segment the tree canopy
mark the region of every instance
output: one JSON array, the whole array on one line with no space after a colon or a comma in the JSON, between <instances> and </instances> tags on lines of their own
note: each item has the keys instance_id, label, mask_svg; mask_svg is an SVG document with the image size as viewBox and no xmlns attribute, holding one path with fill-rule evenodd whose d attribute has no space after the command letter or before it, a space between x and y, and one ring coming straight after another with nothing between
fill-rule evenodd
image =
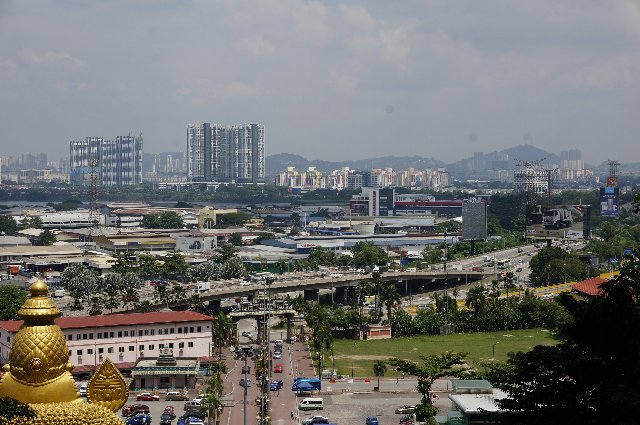
<instances>
[{"instance_id":1,"label":"tree canopy","mask_svg":"<svg viewBox=\"0 0 640 425\"><path fill-rule=\"evenodd\" d=\"M523 424L601 424L605 423L634 424L638 422L637 413L640 408L640 364L637 359L640 348L640 260L628 261L617 277L601 285L601 294L583 301L565 293L559 300L573 318L561 329L560 336L562 342L554 346L537 346L530 352L511 353L506 363L493 366L489 372L489 377L493 384L507 393L509 397L499 402L502 408L512 410L512 415L501 415L506 423Z\"/></svg>"},{"instance_id":2,"label":"tree canopy","mask_svg":"<svg viewBox=\"0 0 640 425\"><path fill-rule=\"evenodd\" d=\"M22 290L15 285L9 284L0 286L0 320L18 320L19 318L17 314L18 311L27 298L27 292Z\"/></svg>"}]
</instances>

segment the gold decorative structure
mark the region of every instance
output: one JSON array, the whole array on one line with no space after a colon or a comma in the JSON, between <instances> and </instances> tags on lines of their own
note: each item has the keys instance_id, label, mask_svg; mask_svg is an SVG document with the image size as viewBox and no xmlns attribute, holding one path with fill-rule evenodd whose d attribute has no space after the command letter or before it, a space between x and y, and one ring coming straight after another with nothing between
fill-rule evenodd
<instances>
[{"instance_id":1,"label":"gold decorative structure","mask_svg":"<svg viewBox=\"0 0 640 425\"><path fill-rule=\"evenodd\" d=\"M111 361L107 358L96 371L89 381L87 388L87 398L90 403L100 405L114 412L121 408L128 398L128 387L119 371Z\"/></svg>"},{"instance_id":2,"label":"gold decorative structure","mask_svg":"<svg viewBox=\"0 0 640 425\"><path fill-rule=\"evenodd\" d=\"M111 425L124 423L113 413L127 402L128 392L124 379L113 363L107 359L98 369L90 381L87 389L89 404L84 402L79 393L71 372L73 365L69 362L68 349L64 335L53 319L62 315L48 295L48 286L38 279L29 289L31 294L17 313L25 322L17 333L9 354L9 364L4 365L5 374L0 380L0 397L8 397L29 405L39 416L31 420L16 418L5 421L0 417L0 422L10 424L80 424Z\"/></svg>"}]
</instances>

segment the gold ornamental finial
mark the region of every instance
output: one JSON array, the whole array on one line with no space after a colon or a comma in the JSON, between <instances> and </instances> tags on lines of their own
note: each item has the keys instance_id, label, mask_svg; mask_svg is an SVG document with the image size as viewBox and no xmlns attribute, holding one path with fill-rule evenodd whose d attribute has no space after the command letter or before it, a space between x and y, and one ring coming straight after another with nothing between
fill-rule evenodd
<instances>
[{"instance_id":1,"label":"gold ornamental finial","mask_svg":"<svg viewBox=\"0 0 640 425\"><path fill-rule=\"evenodd\" d=\"M113 412L119 408L126 402L128 394L126 383L115 366L108 360L99 368L91 379L88 391L90 403L84 403L79 394L71 372L73 366L69 361L68 348L65 337L60 328L54 321L61 313L49 296L47 285L39 279L29 287L30 296L21 307L18 313L24 322L15 337L9 353L9 364L4 365L5 374L0 378L0 397L10 397L22 403L29 404L37 414L37 418L30 419L22 418L7 419L0 416L0 424L15 425L37 424L41 425L67 423L101 425L115 425L123 423Z\"/></svg>"},{"instance_id":2,"label":"gold ornamental finial","mask_svg":"<svg viewBox=\"0 0 640 425\"><path fill-rule=\"evenodd\" d=\"M64 335L59 327L54 323L54 319L62 314L48 295L48 286L39 279L29 288L31 294L17 313L24 321L14 340L9 353L9 364L4 366L6 373L0 381L0 396L8 396L24 403L36 403L82 401L70 372L74 366L69 362L68 349Z\"/></svg>"}]
</instances>

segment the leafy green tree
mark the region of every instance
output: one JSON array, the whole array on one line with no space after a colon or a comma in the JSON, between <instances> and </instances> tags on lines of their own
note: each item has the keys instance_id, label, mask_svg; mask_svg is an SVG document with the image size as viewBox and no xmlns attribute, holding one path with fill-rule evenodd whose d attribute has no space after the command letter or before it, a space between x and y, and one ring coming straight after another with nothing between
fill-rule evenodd
<instances>
[{"instance_id":1,"label":"leafy green tree","mask_svg":"<svg viewBox=\"0 0 640 425\"><path fill-rule=\"evenodd\" d=\"M559 344L551 346L537 346L529 352L510 353L506 364L494 365L489 371L488 376L494 385L506 392L508 396L498 402L503 409L511 410L511 414L504 415L503 422L517 424L632 424L637 423L637 412L640 407L640 365L637 360L640 345L640 260L631 260L626 263L618 276L600 286L601 294L582 301L568 294L559 296L559 301L566 309L572 318L561 328Z\"/></svg>"},{"instance_id":2,"label":"leafy green tree","mask_svg":"<svg viewBox=\"0 0 640 425\"><path fill-rule=\"evenodd\" d=\"M122 277L119 273L111 273L106 275L102 278L101 291L104 297L104 307L112 313L114 309L118 308L121 303L123 293L125 289Z\"/></svg>"},{"instance_id":3,"label":"leafy green tree","mask_svg":"<svg viewBox=\"0 0 640 425\"><path fill-rule=\"evenodd\" d=\"M187 202L182 201L178 201L173 207L174 208L182 208L186 209L193 208L193 205Z\"/></svg>"},{"instance_id":4,"label":"leafy green tree","mask_svg":"<svg viewBox=\"0 0 640 425\"><path fill-rule=\"evenodd\" d=\"M50 246L54 244L57 240L55 235L52 231L48 229L44 229L40 234L38 237L38 242L36 243L40 246Z\"/></svg>"},{"instance_id":5,"label":"leafy green tree","mask_svg":"<svg viewBox=\"0 0 640 425\"><path fill-rule=\"evenodd\" d=\"M247 274L246 269L240 258L236 257L229 259L223 263L220 270L220 274L221 278L225 279L242 278Z\"/></svg>"},{"instance_id":6,"label":"leafy green tree","mask_svg":"<svg viewBox=\"0 0 640 425\"><path fill-rule=\"evenodd\" d=\"M185 273L185 278L187 282L209 281L218 279L220 275L220 270L221 266L211 261L206 261L206 262L193 265L188 267Z\"/></svg>"},{"instance_id":7,"label":"leafy green tree","mask_svg":"<svg viewBox=\"0 0 640 425\"><path fill-rule=\"evenodd\" d=\"M548 267L552 261L557 260L561 263L570 257L570 254L561 248L557 247L553 247L549 248L544 248L531 258L530 263L530 279L533 284L540 286L549 282L549 273L552 268Z\"/></svg>"},{"instance_id":8,"label":"leafy green tree","mask_svg":"<svg viewBox=\"0 0 640 425\"><path fill-rule=\"evenodd\" d=\"M111 255L115 258L112 262L111 271L115 273L124 274L132 272L137 271L138 267L138 263L136 257L128 252L117 252Z\"/></svg>"},{"instance_id":9,"label":"leafy green tree","mask_svg":"<svg viewBox=\"0 0 640 425\"><path fill-rule=\"evenodd\" d=\"M442 252L439 248L435 247L427 247L422 251L422 255L425 262L429 264L436 264L442 261L441 259L443 254L442 253Z\"/></svg>"},{"instance_id":10,"label":"leafy green tree","mask_svg":"<svg viewBox=\"0 0 640 425\"><path fill-rule=\"evenodd\" d=\"M240 246L243 244L242 233L241 233L236 232L231 234L228 238L227 242L232 245L236 246Z\"/></svg>"},{"instance_id":11,"label":"leafy green tree","mask_svg":"<svg viewBox=\"0 0 640 425\"><path fill-rule=\"evenodd\" d=\"M41 218L37 216L34 216L30 217L26 217L21 220L19 225L20 229L34 228L38 229L42 228L42 223L43 225Z\"/></svg>"},{"instance_id":12,"label":"leafy green tree","mask_svg":"<svg viewBox=\"0 0 640 425\"><path fill-rule=\"evenodd\" d=\"M181 252L177 251L170 251L163 257L162 276L168 279L173 279L182 280L187 269L187 265L185 261L184 256Z\"/></svg>"},{"instance_id":13,"label":"leafy green tree","mask_svg":"<svg viewBox=\"0 0 640 425\"><path fill-rule=\"evenodd\" d=\"M353 254L353 263L358 267L366 267L382 266L388 264L388 256L384 249L377 247L371 242L358 242L353 247L351 251Z\"/></svg>"},{"instance_id":14,"label":"leafy green tree","mask_svg":"<svg viewBox=\"0 0 640 425\"><path fill-rule=\"evenodd\" d=\"M374 360L373 367L373 372L374 374L377 378L377 384L378 390L380 387L380 377L385 375L387 368L386 362L385 362L381 360Z\"/></svg>"},{"instance_id":15,"label":"leafy green tree","mask_svg":"<svg viewBox=\"0 0 640 425\"><path fill-rule=\"evenodd\" d=\"M141 301L137 290L132 287L126 287L123 294L122 299L122 303L124 307L129 306L134 306Z\"/></svg>"},{"instance_id":16,"label":"leafy green tree","mask_svg":"<svg viewBox=\"0 0 640 425\"><path fill-rule=\"evenodd\" d=\"M154 255L144 253L139 255L138 259L139 267L139 273L141 278L146 279L151 279L156 278L160 276L162 272L162 268L158 260Z\"/></svg>"},{"instance_id":17,"label":"leafy green tree","mask_svg":"<svg viewBox=\"0 0 640 425\"><path fill-rule=\"evenodd\" d=\"M158 309L148 300L143 300L145 301L138 302L134 304L136 311L142 313L158 311Z\"/></svg>"},{"instance_id":18,"label":"leafy green tree","mask_svg":"<svg viewBox=\"0 0 640 425\"><path fill-rule=\"evenodd\" d=\"M167 309L172 299L172 295L169 288L168 284L158 284L154 286L153 297L154 301L160 304L166 305Z\"/></svg>"},{"instance_id":19,"label":"leafy green tree","mask_svg":"<svg viewBox=\"0 0 640 425\"><path fill-rule=\"evenodd\" d=\"M18 224L13 217L5 214L0 214L0 235L4 234L5 235L14 235L18 229Z\"/></svg>"},{"instance_id":20,"label":"leafy green tree","mask_svg":"<svg viewBox=\"0 0 640 425\"><path fill-rule=\"evenodd\" d=\"M425 421L430 417L434 416L439 411L432 403L430 395L432 386L436 379L446 376L460 376L465 374L469 368L466 364L465 360L466 354L446 352L445 354L420 356L421 363L411 361L394 357L387 362L397 370L417 377L418 381L417 390L422 396L421 402L417 407L415 412L416 416L419 421Z\"/></svg>"},{"instance_id":21,"label":"leafy green tree","mask_svg":"<svg viewBox=\"0 0 640 425\"><path fill-rule=\"evenodd\" d=\"M141 221L140 227L150 229L156 229L161 228L158 215L154 214L150 214L148 215L144 215L142 220Z\"/></svg>"},{"instance_id":22,"label":"leafy green tree","mask_svg":"<svg viewBox=\"0 0 640 425\"><path fill-rule=\"evenodd\" d=\"M196 293L191 295L191 296L187 298L188 310L197 312L202 313L205 311L205 305L203 300L200 294Z\"/></svg>"},{"instance_id":23,"label":"leafy green tree","mask_svg":"<svg viewBox=\"0 0 640 425\"><path fill-rule=\"evenodd\" d=\"M101 315L103 310L101 309L104 305L104 298L100 295L93 295L89 297L89 308L88 313L92 316Z\"/></svg>"},{"instance_id":24,"label":"leafy green tree","mask_svg":"<svg viewBox=\"0 0 640 425\"><path fill-rule=\"evenodd\" d=\"M238 227L243 226L245 222L251 218L250 214L242 212L234 213L224 214L219 216L217 221L216 228L221 228Z\"/></svg>"},{"instance_id":25,"label":"leafy green tree","mask_svg":"<svg viewBox=\"0 0 640 425\"><path fill-rule=\"evenodd\" d=\"M336 257L334 252L327 249L323 247L313 247L308 255L307 260L313 267L322 266L333 266L336 261Z\"/></svg>"},{"instance_id":26,"label":"leafy green tree","mask_svg":"<svg viewBox=\"0 0 640 425\"><path fill-rule=\"evenodd\" d=\"M99 276L95 270L89 269L81 263L74 263L65 268L61 275L61 285L66 289L70 296L74 299L72 309L81 310L83 307L83 303L89 301L89 297L99 291L101 281Z\"/></svg>"},{"instance_id":27,"label":"leafy green tree","mask_svg":"<svg viewBox=\"0 0 640 425\"><path fill-rule=\"evenodd\" d=\"M216 263L221 264L232 258L237 256L238 249L233 245L229 243L221 243L215 251L214 255L211 259Z\"/></svg>"},{"instance_id":28,"label":"leafy green tree","mask_svg":"<svg viewBox=\"0 0 640 425\"><path fill-rule=\"evenodd\" d=\"M170 298L172 304L184 304L188 302L186 290L184 286L178 283L172 283L170 290Z\"/></svg>"},{"instance_id":29,"label":"leafy green tree","mask_svg":"<svg viewBox=\"0 0 640 425\"><path fill-rule=\"evenodd\" d=\"M19 320L17 312L27 299L27 292L22 290L15 285L10 284L0 286L0 320Z\"/></svg>"},{"instance_id":30,"label":"leafy green tree","mask_svg":"<svg viewBox=\"0 0 640 425\"><path fill-rule=\"evenodd\" d=\"M165 211L160 214L158 218L158 222L161 228L166 229L181 229L185 227L184 222L181 216L177 213L173 211Z\"/></svg>"},{"instance_id":31,"label":"leafy green tree","mask_svg":"<svg viewBox=\"0 0 640 425\"><path fill-rule=\"evenodd\" d=\"M259 245L262 241L275 239L275 233L265 232L264 233L260 233L253 241L252 243L255 245Z\"/></svg>"}]
</instances>

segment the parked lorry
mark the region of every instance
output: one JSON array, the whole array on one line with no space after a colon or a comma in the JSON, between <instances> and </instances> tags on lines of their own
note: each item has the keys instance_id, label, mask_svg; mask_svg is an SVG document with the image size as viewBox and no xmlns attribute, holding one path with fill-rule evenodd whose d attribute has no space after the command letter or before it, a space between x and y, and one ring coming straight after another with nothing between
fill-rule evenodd
<instances>
[{"instance_id":1,"label":"parked lorry","mask_svg":"<svg viewBox=\"0 0 640 425\"><path fill-rule=\"evenodd\" d=\"M552 209L544 210L543 217L543 228L553 228L558 229L564 227L569 227L573 224L573 220L571 212L565 208L556 208Z\"/></svg>"},{"instance_id":2,"label":"parked lorry","mask_svg":"<svg viewBox=\"0 0 640 425\"><path fill-rule=\"evenodd\" d=\"M196 286L197 291L200 292L209 291L211 288L211 282L198 282Z\"/></svg>"},{"instance_id":3,"label":"parked lorry","mask_svg":"<svg viewBox=\"0 0 640 425\"><path fill-rule=\"evenodd\" d=\"M21 267L20 265L8 265L7 268L7 273L10 275L18 275L20 271Z\"/></svg>"}]
</instances>

